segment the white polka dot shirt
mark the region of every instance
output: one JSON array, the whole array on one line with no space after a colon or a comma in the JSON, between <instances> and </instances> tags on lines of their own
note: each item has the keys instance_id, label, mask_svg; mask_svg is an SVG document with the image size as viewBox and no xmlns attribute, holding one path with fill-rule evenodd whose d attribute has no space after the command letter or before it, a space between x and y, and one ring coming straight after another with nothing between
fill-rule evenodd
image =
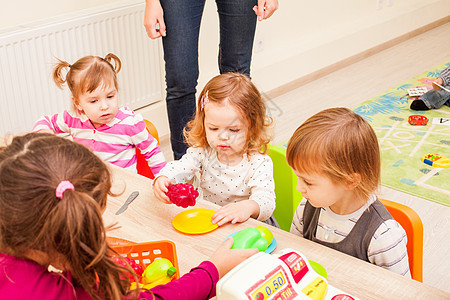
<instances>
[{"instance_id":1,"label":"white polka dot shirt","mask_svg":"<svg viewBox=\"0 0 450 300\"><path fill-rule=\"evenodd\" d=\"M183 157L179 160L170 162L160 171L159 175L166 176L177 183L186 182L192 179L195 175L200 183L200 189L205 200L212 202L221 206L231 203L249 199L255 201L260 206L260 213L257 220L264 221L271 217L275 208L275 198L273 172L273 164L271 158L267 155L256 153L249 156L244 155L242 161L237 165L233 166L229 166L220 162L217 157L217 152L200 148L195 148L191 147Z\"/></svg>"}]
</instances>

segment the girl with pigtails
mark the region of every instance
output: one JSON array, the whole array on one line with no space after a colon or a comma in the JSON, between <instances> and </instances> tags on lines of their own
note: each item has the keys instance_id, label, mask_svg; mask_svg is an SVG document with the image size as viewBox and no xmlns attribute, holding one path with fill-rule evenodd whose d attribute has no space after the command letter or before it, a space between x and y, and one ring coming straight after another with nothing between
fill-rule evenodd
<instances>
[{"instance_id":1,"label":"girl with pigtails","mask_svg":"<svg viewBox=\"0 0 450 300\"><path fill-rule=\"evenodd\" d=\"M156 139L149 134L143 117L126 107L118 107L118 91L117 74L121 68L121 60L115 55L111 53L102 58L97 56L86 56L78 60L73 64L60 60L56 65L53 72L53 80L60 89L66 83L72 93L72 108L62 113L40 118L34 126L33 131L38 132L46 132L58 134L64 133L68 134L77 142L86 146L102 159L136 173L136 148L140 149L155 176L167 164Z\"/></svg>"}]
</instances>

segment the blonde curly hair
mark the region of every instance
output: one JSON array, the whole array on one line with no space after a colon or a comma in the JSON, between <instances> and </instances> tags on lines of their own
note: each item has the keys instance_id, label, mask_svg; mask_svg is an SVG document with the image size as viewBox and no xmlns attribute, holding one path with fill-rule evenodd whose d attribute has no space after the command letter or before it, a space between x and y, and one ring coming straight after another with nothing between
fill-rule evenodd
<instances>
[{"instance_id":1,"label":"blonde curly hair","mask_svg":"<svg viewBox=\"0 0 450 300\"><path fill-rule=\"evenodd\" d=\"M206 84L199 96L196 113L194 119L189 122L184 130L184 135L187 142L191 147L199 147L210 148L206 136L204 107L205 101L220 103L227 101L239 112L248 125L248 133L246 139L246 153L249 154L257 152L266 154L267 146L271 139L269 129L272 123L272 119L266 115L266 107L260 93L247 75L236 73L224 73L213 78Z\"/></svg>"}]
</instances>

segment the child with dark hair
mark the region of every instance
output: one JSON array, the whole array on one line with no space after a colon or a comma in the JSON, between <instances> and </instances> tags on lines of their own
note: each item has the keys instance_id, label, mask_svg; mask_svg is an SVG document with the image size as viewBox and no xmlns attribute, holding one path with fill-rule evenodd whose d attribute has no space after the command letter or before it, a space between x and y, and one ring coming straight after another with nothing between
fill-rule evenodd
<instances>
[{"instance_id":1,"label":"child with dark hair","mask_svg":"<svg viewBox=\"0 0 450 300\"><path fill-rule=\"evenodd\" d=\"M144 291L139 288L133 291L129 290L130 282L123 277L124 272L129 272L137 282L137 276L130 267L126 268L118 265L112 259L112 255L117 255L106 242L106 230L103 223L102 216L111 187L111 174L104 162L84 146L54 135L45 133L31 133L24 136L14 138L10 145L0 151L0 299L63 299L67 300L102 299L208 299L215 295L215 286L219 278L240 262L258 251L254 249L230 249L233 243L231 238L224 242L209 259L180 278L165 285L155 287L149 291ZM49 272L49 265L62 272Z\"/></svg>"}]
</instances>

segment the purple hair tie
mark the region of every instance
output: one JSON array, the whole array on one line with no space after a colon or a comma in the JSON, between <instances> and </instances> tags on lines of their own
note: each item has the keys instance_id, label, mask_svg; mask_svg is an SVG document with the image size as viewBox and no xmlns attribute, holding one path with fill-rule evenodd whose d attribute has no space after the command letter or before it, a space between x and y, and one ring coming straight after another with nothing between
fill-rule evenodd
<instances>
[{"instance_id":1,"label":"purple hair tie","mask_svg":"<svg viewBox=\"0 0 450 300\"><path fill-rule=\"evenodd\" d=\"M64 192L68 189L74 190L74 188L73 184L69 181L61 181L58 185L55 193L57 198L62 199L63 195Z\"/></svg>"}]
</instances>

